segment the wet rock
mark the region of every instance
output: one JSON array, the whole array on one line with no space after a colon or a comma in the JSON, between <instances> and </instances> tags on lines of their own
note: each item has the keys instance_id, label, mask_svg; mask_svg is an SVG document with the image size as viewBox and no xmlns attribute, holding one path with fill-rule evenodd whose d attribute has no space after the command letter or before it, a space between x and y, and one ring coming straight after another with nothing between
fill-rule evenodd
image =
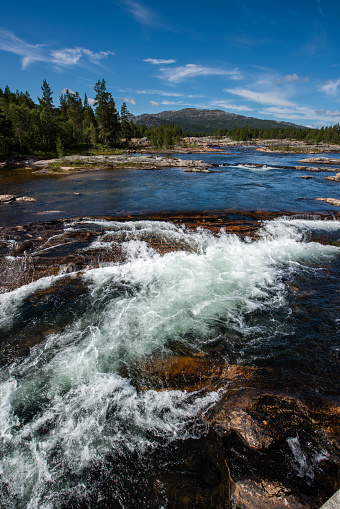
<instances>
[{"instance_id":1,"label":"wet rock","mask_svg":"<svg viewBox=\"0 0 340 509\"><path fill-rule=\"evenodd\" d=\"M339 164L340 160L340 159L336 158L320 157L310 157L312 158L308 158L300 160L297 162L308 163L319 164L323 164L330 165L328 164L334 165Z\"/></svg>"},{"instance_id":2,"label":"wet rock","mask_svg":"<svg viewBox=\"0 0 340 509\"><path fill-rule=\"evenodd\" d=\"M332 171L333 172L337 170L337 168L333 168L317 167L300 166L296 166L292 168L300 171L320 172L328 172Z\"/></svg>"},{"instance_id":3,"label":"wet rock","mask_svg":"<svg viewBox=\"0 0 340 509\"><path fill-rule=\"evenodd\" d=\"M244 480L237 483L231 482L231 507L234 509L263 509L264 507L270 509L306 509L306 505L298 501L296 497L291 494L285 487L278 483L270 483L265 480L258 482L251 480Z\"/></svg>"},{"instance_id":4,"label":"wet rock","mask_svg":"<svg viewBox=\"0 0 340 509\"><path fill-rule=\"evenodd\" d=\"M7 194L5 195L0 195L0 203L10 203L15 201L20 202L30 202L37 201L37 200L31 197L26 196L12 195Z\"/></svg>"},{"instance_id":5,"label":"wet rock","mask_svg":"<svg viewBox=\"0 0 340 509\"><path fill-rule=\"evenodd\" d=\"M314 179L315 177L303 175L304 176L299 177L302 179Z\"/></svg>"},{"instance_id":6,"label":"wet rock","mask_svg":"<svg viewBox=\"0 0 340 509\"><path fill-rule=\"evenodd\" d=\"M236 492L235 499L240 501L236 508L271 507L282 507L282 501L277 498L278 492L274 492L274 496L264 487L280 484L284 492L294 495L294 501L304 507L317 509L339 486L339 466L340 454L337 443L340 406L333 401L318 395L298 394L258 390L249 388L235 391L225 395L206 418L222 439L224 446L228 452L228 463L232 478L236 483L240 483L240 490Z\"/></svg>"},{"instance_id":7,"label":"wet rock","mask_svg":"<svg viewBox=\"0 0 340 509\"><path fill-rule=\"evenodd\" d=\"M316 198L316 200L321 201L323 201L331 205L333 205L339 207L340 207L340 199L328 198Z\"/></svg>"},{"instance_id":8,"label":"wet rock","mask_svg":"<svg viewBox=\"0 0 340 509\"><path fill-rule=\"evenodd\" d=\"M336 181L340 181L340 173L335 174L337 175L325 177L325 180Z\"/></svg>"},{"instance_id":9,"label":"wet rock","mask_svg":"<svg viewBox=\"0 0 340 509\"><path fill-rule=\"evenodd\" d=\"M175 442L165 453L161 454L155 474L153 488L156 492L160 489L166 496L167 503L166 507L170 509L185 508L190 509L194 508L201 509L230 509L230 476L226 454L220 439L214 431L210 430L208 434L199 439L191 439Z\"/></svg>"}]
</instances>

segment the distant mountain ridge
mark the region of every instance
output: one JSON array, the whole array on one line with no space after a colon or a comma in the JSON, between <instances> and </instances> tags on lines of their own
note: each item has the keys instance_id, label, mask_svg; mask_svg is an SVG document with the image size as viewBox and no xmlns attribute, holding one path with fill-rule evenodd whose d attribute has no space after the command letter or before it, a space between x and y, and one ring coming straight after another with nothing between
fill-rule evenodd
<instances>
[{"instance_id":1,"label":"distant mountain ridge","mask_svg":"<svg viewBox=\"0 0 340 509\"><path fill-rule=\"evenodd\" d=\"M137 116L130 115L133 122L138 125L145 125L149 127L159 126L165 124L173 124L181 127L185 133L201 133L203 134L211 132L219 128L224 128L231 129L235 127L243 127L247 125L254 128L263 129L290 127L304 129L307 127L287 122L281 122L273 120L264 120L253 117L249 117L227 112L217 109L214 110L190 108L186 108L178 111L165 111L155 114L144 114Z\"/></svg>"}]
</instances>

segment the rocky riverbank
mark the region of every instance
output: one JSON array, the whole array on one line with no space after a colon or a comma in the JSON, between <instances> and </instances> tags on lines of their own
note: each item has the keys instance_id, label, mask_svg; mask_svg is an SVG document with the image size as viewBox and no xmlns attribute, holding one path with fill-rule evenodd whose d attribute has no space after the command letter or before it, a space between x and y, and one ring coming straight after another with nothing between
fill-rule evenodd
<instances>
[{"instance_id":1,"label":"rocky riverbank","mask_svg":"<svg viewBox=\"0 0 340 509\"><path fill-rule=\"evenodd\" d=\"M34 170L34 173L45 174L66 174L91 170L102 169L130 169L157 170L170 167L183 168L184 171L191 172L210 172L209 168L217 165L206 163L200 160L184 160L172 157L164 157L156 155L135 155L123 154L121 155L75 156L68 156L61 159L40 160L29 163L28 167Z\"/></svg>"}]
</instances>

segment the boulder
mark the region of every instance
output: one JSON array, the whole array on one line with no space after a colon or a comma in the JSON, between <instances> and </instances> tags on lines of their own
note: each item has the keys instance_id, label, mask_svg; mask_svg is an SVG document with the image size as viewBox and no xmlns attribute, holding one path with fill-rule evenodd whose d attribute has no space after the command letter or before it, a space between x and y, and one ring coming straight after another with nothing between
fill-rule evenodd
<instances>
[{"instance_id":1,"label":"boulder","mask_svg":"<svg viewBox=\"0 0 340 509\"><path fill-rule=\"evenodd\" d=\"M340 181L340 173L335 174L337 175L325 177L325 180L336 181Z\"/></svg>"}]
</instances>

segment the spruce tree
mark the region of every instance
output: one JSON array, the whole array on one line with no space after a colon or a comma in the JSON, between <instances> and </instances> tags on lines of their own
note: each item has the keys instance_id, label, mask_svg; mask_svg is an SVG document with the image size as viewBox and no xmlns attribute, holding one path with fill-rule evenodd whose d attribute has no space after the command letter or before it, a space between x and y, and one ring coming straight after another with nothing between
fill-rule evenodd
<instances>
[{"instance_id":1,"label":"spruce tree","mask_svg":"<svg viewBox=\"0 0 340 509\"><path fill-rule=\"evenodd\" d=\"M96 107L95 114L98 126L98 136L100 141L106 145L113 145L116 143L119 136L119 126L118 115L112 95L106 89L106 84L104 79L97 82L94 88L96 93L95 100L95 105Z\"/></svg>"}]
</instances>

